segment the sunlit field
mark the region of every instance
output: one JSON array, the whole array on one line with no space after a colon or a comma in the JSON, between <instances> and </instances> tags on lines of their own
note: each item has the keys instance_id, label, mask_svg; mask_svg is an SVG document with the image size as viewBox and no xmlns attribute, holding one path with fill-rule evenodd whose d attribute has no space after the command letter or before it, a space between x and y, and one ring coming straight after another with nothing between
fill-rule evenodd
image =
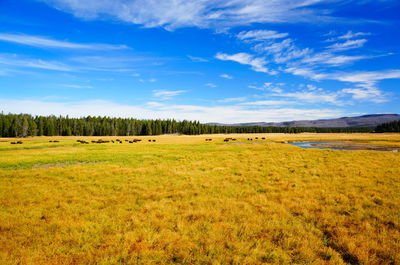
<instances>
[{"instance_id":1,"label":"sunlit field","mask_svg":"<svg viewBox=\"0 0 400 265\"><path fill-rule=\"evenodd\" d=\"M287 144L288 141L348 140L369 144L400 146L400 134L253 134L249 135L226 135L119 137L40 137L20 139L0 139L0 264L400 264L400 153L372 151L348 151L305 149ZM87 141L121 139L123 143L77 143L79 139ZM143 139L137 143L125 142L134 138ZM223 142L226 137L236 138L236 141ZM9 144L21 140L23 144Z\"/></svg>"}]
</instances>

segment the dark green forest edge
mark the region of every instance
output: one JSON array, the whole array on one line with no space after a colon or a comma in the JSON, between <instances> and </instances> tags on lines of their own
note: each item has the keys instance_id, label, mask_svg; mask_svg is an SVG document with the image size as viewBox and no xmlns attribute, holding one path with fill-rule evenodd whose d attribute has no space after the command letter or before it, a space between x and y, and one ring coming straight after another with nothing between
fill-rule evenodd
<instances>
[{"instance_id":1,"label":"dark green forest edge","mask_svg":"<svg viewBox=\"0 0 400 265\"><path fill-rule=\"evenodd\" d=\"M396 121L394 121L386 123L384 123L380 125L378 125L374 131L378 133L389 132L400 132L400 120Z\"/></svg>"},{"instance_id":2,"label":"dark green forest edge","mask_svg":"<svg viewBox=\"0 0 400 265\"><path fill-rule=\"evenodd\" d=\"M129 118L94 117L72 118L60 116L34 116L27 114L6 114L0 113L0 137L16 137L39 136L123 136L146 135L175 134L183 134L192 135L207 134L230 133L298 133L305 132L328 133L341 133L372 132L376 128L357 128L355 127L345 128L281 127L241 126L224 126L204 124L197 121L177 121L172 119L164 120L141 120ZM379 130L383 132L387 128L392 128L389 122L389 125L381 125ZM393 126L399 133L399 122Z\"/></svg>"}]
</instances>

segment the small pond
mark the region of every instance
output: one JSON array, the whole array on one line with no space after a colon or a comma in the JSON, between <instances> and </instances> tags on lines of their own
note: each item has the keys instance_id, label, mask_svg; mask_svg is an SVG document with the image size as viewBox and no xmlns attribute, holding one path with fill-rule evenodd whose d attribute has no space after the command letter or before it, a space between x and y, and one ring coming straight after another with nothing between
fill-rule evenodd
<instances>
[{"instance_id":1,"label":"small pond","mask_svg":"<svg viewBox=\"0 0 400 265\"><path fill-rule=\"evenodd\" d=\"M289 144L300 147L305 148L310 148L323 149L340 150L358 150L360 149L355 149L341 148L331 147L315 146L321 144L327 144L331 142L290 142Z\"/></svg>"},{"instance_id":2,"label":"small pond","mask_svg":"<svg viewBox=\"0 0 400 265\"><path fill-rule=\"evenodd\" d=\"M398 152L400 148L400 147L392 146L377 145L363 144L352 143L334 142L312 141L314 142L290 142L289 144L303 148L329 149L332 150L354 150L352 151L359 150L379 151L394 152Z\"/></svg>"}]
</instances>

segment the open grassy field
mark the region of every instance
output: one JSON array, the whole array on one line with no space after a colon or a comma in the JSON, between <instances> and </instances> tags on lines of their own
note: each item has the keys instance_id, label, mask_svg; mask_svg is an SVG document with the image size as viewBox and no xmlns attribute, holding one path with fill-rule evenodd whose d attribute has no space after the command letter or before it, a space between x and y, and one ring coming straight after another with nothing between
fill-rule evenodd
<instances>
[{"instance_id":1,"label":"open grassy field","mask_svg":"<svg viewBox=\"0 0 400 265\"><path fill-rule=\"evenodd\" d=\"M129 137L42 137L22 139L22 145L10 145L16 139L0 139L0 264L400 264L400 153L369 151L347 151L304 149L283 143L295 140L350 140L365 143L400 146L400 134L259 134L255 135L228 135ZM76 139L92 140L99 139L125 139L142 138L142 142L134 144L125 143L77 144ZM224 144L224 137L234 137L244 144ZM265 141L247 142L248 137L266 137ZM205 142L204 138L212 138L213 142ZM48 143L58 139L60 143ZM156 139L155 143L146 140Z\"/></svg>"}]
</instances>

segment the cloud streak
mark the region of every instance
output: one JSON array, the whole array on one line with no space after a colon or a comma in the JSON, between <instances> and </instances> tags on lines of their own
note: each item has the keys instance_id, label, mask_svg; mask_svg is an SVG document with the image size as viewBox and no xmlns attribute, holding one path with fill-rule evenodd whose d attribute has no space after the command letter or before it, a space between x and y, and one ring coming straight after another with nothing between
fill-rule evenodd
<instances>
[{"instance_id":1,"label":"cloud streak","mask_svg":"<svg viewBox=\"0 0 400 265\"><path fill-rule=\"evenodd\" d=\"M70 67L62 63L55 61L48 61L40 59L36 59L28 58L30 59L21 58L18 56L14 54L0 54L0 65L2 64L8 66L16 67L21 68L33 68L46 70L61 71L73 71Z\"/></svg>"},{"instance_id":2,"label":"cloud streak","mask_svg":"<svg viewBox=\"0 0 400 265\"><path fill-rule=\"evenodd\" d=\"M268 30L254 30L250 31L243 31L238 34L237 33L237 38L241 40L256 41L261 41L273 39L280 39L288 36L290 34L286 33L280 33L276 31Z\"/></svg>"},{"instance_id":3,"label":"cloud streak","mask_svg":"<svg viewBox=\"0 0 400 265\"><path fill-rule=\"evenodd\" d=\"M88 44L76 43L65 41L61 41L48 38L40 36L27 35L21 34L12 34L0 33L0 41L10 42L20 44L36 47L47 48L73 49L78 49L101 50L113 50L126 49L129 48L125 45L96 44Z\"/></svg>"},{"instance_id":4,"label":"cloud streak","mask_svg":"<svg viewBox=\"0 0 400 265\"><path fill-rule=\"evenodd\" d=\"M187 91L183 90L153 90L153 96L154 96L161 99L165 100L170 99L181 94L185 93Z\"/></svg>"},{"instance_id":5,"label":"cloud streak","mask_svg":"<svg viewBox=\"0 0 400 265\"><path fill-rule=\"evenodd\" d=\"M217 53L214 58L224 61L232 61L245 65L250 65L252 70L259 72L267 73L273 75L277 72L269 70L266 66L265 66L267 62L264 58L260 57L256 57L252 55L245 53L240 53L229 55L230 54L221 53Z\"/></svg>"},{"instance_id":6,"label":"cloud streak","mask_svg":"<svg viewBox=\"0 0 400 265\"><path fill-rule=\"evenodd\" d=\"M340 110L332 109L310 109L286 108L249 108L245 106L234 105L222 106L179 105L160 103L152 103L141 105L137 105L119 104L111 101L101 100L78 101L72 102L56 102L32 100L22 100L0 99L1 111L13 113L27 113L35 115L68 115L71 117L80 117L89 115L94 116L125 117L144 119L168 119L172 117L178 120L198 120L202 122L212 122L229 123L259 121L281 121L305 119L316 119L337 117L343 114Z\"/></svg>"},{"instance_id":7,"label":"cloud streak","mask_svg":"<svg viewBox=\"0 0 400 265\"><path fill-rule=\"evenodd\" d=\"M317 18L319 21L330 20L329 12L334 10L322 10L315 7L317 4L321 5L336 2L341 2L341 0L284 0L276 1L254 0L207 0L197 1L175 0L154 1L142 0L120 0L108 1L88 0L84 1L68 0L42 0L57 9L70 13L80 18L87 19L100 19L103 17L108 17L129 23L143 25L146 27L163 27L169 29L184 27L217 28L224 28L255 23L286 23L307 22L314 23Z\"/></svg>"}]
</instances>

